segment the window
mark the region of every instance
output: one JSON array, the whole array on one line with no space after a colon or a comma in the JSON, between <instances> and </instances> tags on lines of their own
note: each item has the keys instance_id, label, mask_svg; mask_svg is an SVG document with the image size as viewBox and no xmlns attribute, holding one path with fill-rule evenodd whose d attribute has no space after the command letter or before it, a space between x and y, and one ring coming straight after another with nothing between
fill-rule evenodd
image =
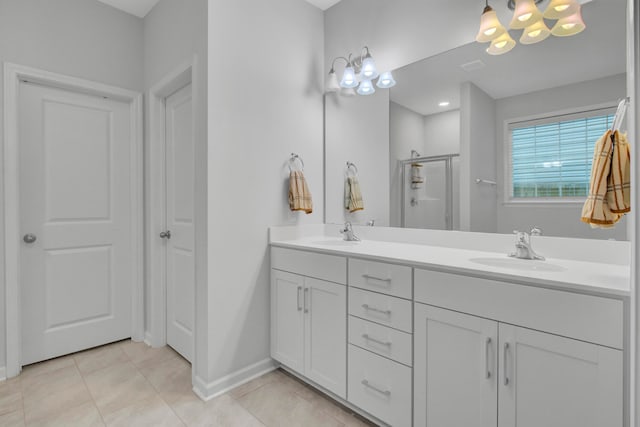
<instances>
[{"instance_id":1,"label":"window","mask_svg":"<svg viewBox=\"0 0 640 427\"><path fill-rule=\"evenodd\" d=\"M508 127L510 143L510 201L538 200L536 201L584 198L588 195L591 167L595 143L612 124L616 108L608 108L567 115L561 115L542 119L511 123Z\"/></svg>"}]
</instances>

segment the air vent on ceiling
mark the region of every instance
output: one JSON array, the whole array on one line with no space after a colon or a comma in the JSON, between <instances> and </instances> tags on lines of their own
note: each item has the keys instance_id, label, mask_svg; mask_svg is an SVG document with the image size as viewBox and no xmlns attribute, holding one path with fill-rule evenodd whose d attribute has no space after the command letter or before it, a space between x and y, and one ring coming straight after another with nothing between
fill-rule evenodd
<instances>
[{"instance_id":1,"label":"air vent on ceiling","mask_svg":"<svg viewBox=\"0 0 640 427\"><path fill-rule=\"evenodd\" d=\"M476 60L460 65L460 66L464 71L469 72L477 70L484 68L486 64L480 60Z\"/></svg>"}]
</instances>

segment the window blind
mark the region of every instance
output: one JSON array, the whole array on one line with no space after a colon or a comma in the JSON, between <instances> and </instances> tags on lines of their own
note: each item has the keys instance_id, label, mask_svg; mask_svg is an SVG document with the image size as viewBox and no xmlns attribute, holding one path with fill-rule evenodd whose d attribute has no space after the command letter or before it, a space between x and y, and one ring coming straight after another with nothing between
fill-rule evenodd
<instances>
[{"instance_id":1,"label":"window blind","mask_svg":"<svg viewBox=\"0 0 640 427\"><path fill-rule=\"evenodd\" d=\"M614 116L610 108L566 116L558 116L535 121L521 122L510 125L511 155L511 195L513 199L584 197L588 195L591 166L595 143L612 125Z\"/></svg>"}]
</instances>

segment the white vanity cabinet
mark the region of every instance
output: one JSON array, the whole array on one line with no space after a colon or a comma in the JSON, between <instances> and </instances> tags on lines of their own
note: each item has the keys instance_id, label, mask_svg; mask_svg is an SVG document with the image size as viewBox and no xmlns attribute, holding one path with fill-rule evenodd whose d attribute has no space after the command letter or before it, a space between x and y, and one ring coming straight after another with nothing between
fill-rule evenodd
<instances>
[{"instance_id":1,"label":"white vanity cabinet","mask_svg":"<svg viewBox=\"0 0 640 427\"><path fill-rule=\"evenodd\" d=\"M271 357L338 396L346 399L347 335L346 300L346 260L340 257L276 248L272 248L271 294ZM344 281L339 283L321 279L326 277ZM304 273L320 276L321 278L307 277ZM282 271L279 267L295 271Z\"/></svg>"},{"instance_id":2,"label":"white vanity cabinet","mask_svg":"<svg viewBox=\"0 0 640 427\"><path fill-rule=\"evenodd\" d=\"M622 340L623 304L619 300L493 281L489 280L416 269L415 273L414 368L414 425L432 427L446 425L459 425L483 427L580 427L623 426L623 363Z\"/></svg>"}]
</instances>

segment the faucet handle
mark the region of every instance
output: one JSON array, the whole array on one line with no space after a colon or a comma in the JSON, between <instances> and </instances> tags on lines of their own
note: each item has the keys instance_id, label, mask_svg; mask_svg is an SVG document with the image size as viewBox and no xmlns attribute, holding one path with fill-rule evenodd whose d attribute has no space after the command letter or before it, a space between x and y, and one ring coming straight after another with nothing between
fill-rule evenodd
<instances>
[{"instance_id":1,"label":"faucet handle","mask_svg":"<svg viewBox=\"0 0 640 427\"><path fill-rule=\"evenodd\" d=\"M530 234L532 236L542 236L543 232L542 229L536 226L535 226L531 229Z\"/></svg>"}]
</instances>

